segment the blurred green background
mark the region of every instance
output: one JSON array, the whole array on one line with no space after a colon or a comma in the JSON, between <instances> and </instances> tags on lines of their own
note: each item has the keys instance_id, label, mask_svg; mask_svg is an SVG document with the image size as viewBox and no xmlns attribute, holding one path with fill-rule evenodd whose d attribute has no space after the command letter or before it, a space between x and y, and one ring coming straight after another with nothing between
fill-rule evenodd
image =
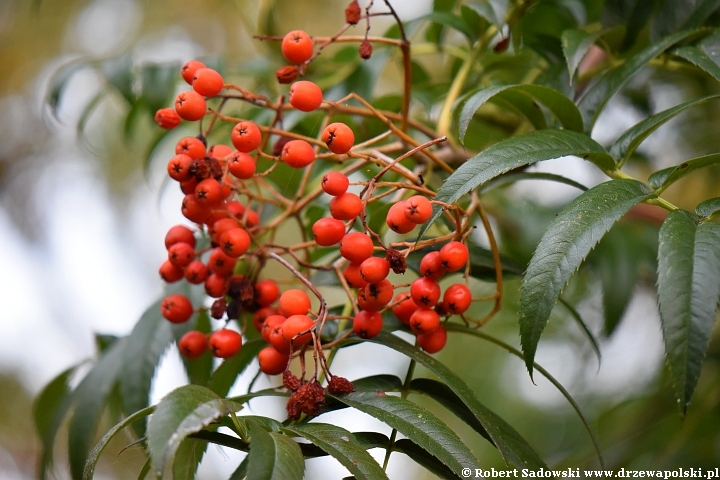
<instances>
[{"instance_id":1,"label":"blurred green background","mask_svg":"<svg viewBox=\"0 0 720 480\"><path fill-rule=\"evenodd\" d=\"M276 45L252 40L253 33L280 33L300 27L316 35L331 35L343 22L344 0L245 1L241 0L3 0L0 4L0 166L0 260L4 274L0 293L4 331L0 338L0 478L34 478L37 448L32 421L32 398L43 385L62 370L94 354L93 332L126 335L144 308L160 295L162 286L155 271L165 252L161 240L166 227L181 222L177 193L164 190L164 160L182 131L161 139L152 123L152 112L173 96L176 67L189 58L200 58L249 88L277 94L272 72L281 64ZM555 375L578 401L596 431L609 468L720 467L720 335L715 331L694 398L686 418L680 419L663 366L662 339L653 288L657 225L627 220L620 223L576 277L563 296L574 303L600 341L603 357L600 367L587 340L565 309L558 305L540 345L537 361ZM451 335L447 349L438 356L461 374L487 406L495 410L529 440L551 467L597 467L589 437L565 400L542 378L533 386L520 360L479 339ZM546 224L578 192L542 182L525 182L491 191L484 198L507 256L525 265ZM595 139L606 144L643 117L699 95L719 92L716 82L701 74L648 68L635 77L611 103L594 132ZM643 180L653 170L720 149L718 104L709 102L678 117L650 137L628 168ZM448 56L436 52L419 30L412 38L426 77L419 80L413 110L420 119L433 118L457 66ZM539 1L527 17L551 31L566 20L547 16L559 4L567 4L575 23L622 24L633 1ZM400 85L395 57L378 55L382 59L347 73L349 79L375 96L398 93ZM667 191L669 200L687 209L720 192L718 171L711 169L704 175L690 176ZM519 280L507 279L505 308L484 330L518 346L516 305ZM142 460L130 450L117 458L110 452L100 468L103 478L134 478ZM447 419L488 468L504 466L495 450L455 418ZM604 179L577 159L547 162L540 170L561 173L590 186ZM601 290L613 284L631 301L626 310L613 313L621 324L609 335ZM154 399L183 380L170 353L154 388ZM508 133L487 119L474 125L477 145L485 145ZM432 1L393 1L403 19L409 20L430 12ZM391 463L391 478L421 478L423 474L401 462ZM225 467L202 466L201 478L215 478ZM57 454L56 478L69 478L62 455ZM499 55L495 69L515 69L513 61ZM388 361L389 373L404 373L403 361ZM372 26L378 35L391 25L382 17ZM227 454L217 451L206 460L229 463ZM310 467L307 478L321 478L322 467ZM443 41L452 47L461 44L450 34ZM491 292L493 285L477 283L476 290ZM358 360L349 353L345 365ZM144 103L134 101L141 90Z\"/></svg>"}]
</instances>

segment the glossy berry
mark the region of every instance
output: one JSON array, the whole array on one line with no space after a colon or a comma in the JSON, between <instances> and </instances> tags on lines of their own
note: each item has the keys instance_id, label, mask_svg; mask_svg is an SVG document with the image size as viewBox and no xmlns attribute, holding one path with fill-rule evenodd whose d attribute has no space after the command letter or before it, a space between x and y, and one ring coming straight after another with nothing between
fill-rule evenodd
<instances>
[{"instance_id":1,"label":"glossy berry","mask_svg":"<svg viewBox=\"0 0 720 480\"><path fill-rule=\"evenodd\" d=\"M368 284L362 291L362 295L363 299L361 300L359 295L359 301L363 304L362 308L367 310L376 311L388 304L392 300L394 292L393 285L386 279L374 284Z\"/></svg>"},{"instance_id":2,"label":"glossy berry","mask_svg":"<svg viewBox=\"0 0 720 480\"><path fill-rule=\"evenodd\" d=\"M365 287L368 283L362 277L360 271L360 267L361 263L349 263L346 267L343 272L343 276L350 287L360 289Z\"/></svg>"},{"instance_id":3,"label":"glossy berry","mask_svg":"<svg viewBox=\"0 0 720 480\"><path fill-rule=\"evenodd\" d=\"M206 153L206 146L203 141L195 137L183 137L176 145L175 153L188 155L192 159L201 159L205 157Z\"/></svg>"},{"instance_id":4,"label":"glossy berry","mask_svg":"<svg viewBox=\"0 0 720 480\"><path fill-rule=\"evenodd\" d=\"M373 252L373 241L367 234L360 232L352 232L345 235L340 242L340 252L343 257L354 263L360 263L371 256Z\"/></svg>"},{"instance_id":5,"label":"glossy berry","mask_svg":"<svg viewBox=\"0 0 720 480\"><path fill-rule=\"evenodd\" d=\"M420 275L438 280L447 272L443 264L439 251L432 251L423 256L420 263Z\"/></svg>"},{"instance_id":6,"label":"glossy berry","mask_svg":"<svg viewBox=\"0 0 720 480\"><path fill-rule=\"evenodd\" d=\"M267 335L267 340L270 345L275 349L282 354L287 355L291 354L291 349L290 342L283 337L283 330L284 320L282 324L276 325L270 328Z\"/></svg>"},{"instance_id":7,"label":"glossy berry","mask_svg":"<svg viewBox=\"0 0 720 480\"><path fill-rule=\"evenodd\" d=\"M216 144L208 149L207 156L219 160L225 160L234 152L229 146L222 144Z\"/></svg>"},{"instance_id":8,"label":"glossy berry","mask_svg":"<svg viewBox=\"0 0 720 480\"><path fill-rule=\"evenodd\" d=\"M345 225L342 221L332 218L321 218L314 223L312 229L316 243L321 246L330 246L339 243L345 235Z\"/></svg>"},{"instance_id":9,"label":"glossy berry","mask_svg":"<svg viewBox=\"0 0 720 480\"><path fill-rule=\"evenodd\" d=\"M188 60L181 68L181 75L186 82L190 85L192 85L193 81L196 71L202 68L205 68L205 66L202 62L195 60Z\"/></svg>"},{"instance_id":10,"label":"glossy berry","mask_svg":"<svg viewBox=\"0 0 720 480\"><path fill-rule=\"evenodd\" d=\"M419 309L418 305L414 302L408 293L397 294L394 300L395 304L392 308L392 312L398 319L400 321L405 324L409 324L411 315L417 310Z\"/></svg>"},{"instance_id":11,"label":"glossy berry","mask_svg":"<svg viewBox=\"0 0 720 480\"><path fill-rule=\"evenodd\" d=\"M418 335L417 340L419 346L428 353L433 354L439 352L445 347L447 340L447 332L441 325L432 332Z\"/></svg>"},{"instance_id":12,"label":"glossy berry","mask_svg":"<svg viewBox=\"0 0 720 480\"><path fill-rule=\"evenodd\" d=\"M208 295L213 298L219 298L225 295L227 291L228 285L228 280L227 276L222 274L216 273L210 273L207 277L204 284L205 290Z\"/></svg>"},{"instance_id":13,"label":"glossy berry","mask_svg":"<svg viewBox=\"0 0 720 480\"><path fill-rule=\"evenodd\" d=\"M311 164L315 158L315 152L312 146L304 140L291 140L285 144L282 150L281 158L285 163L294 168L302 168Z\"/></svg>"},{"instance_id":14,"label":"glossy berry","mask_svg":"<svg viewBox=\"0 0 720 480\"><path fill-rule=\"evenodd\" d=\"M178 126L181 122L181 118L175 110L171 108L164 108L157 110L154 119L157 125L158 125L162 128L170 130Z\"/></svg>"},{"instance_id":15,"label":"glossy berry","mask_svg":"<svg viewBox=\"0 0 720 480\"><path fill-rule=\"evenodd\" d=\"M159 269L159 273L161 277L164 281L168 283L172 283L178 281L183 278L184 275L183 268L174 264L168 260L165 260L161 265Z\"/></svg>"},{"instance_id":16,"label":"glossy berry","mask_svg":"<svg viewBox=\"0 0 720 480\"><path fill-rule=\"evenodd\" d=\"M366 282L374 284L382 281L388 276L390 269L389 264L385 258L377 257L370 257L362 262L360 266L360 272L362 277Z\"/></svg>"},{"instance_id":17,"label":"glossy berry","mask_svg":"<svg viewBox=\"0 0 720 480\"><path fill-rule=\"evenodd\" d=\"M460 314L466 311L469 307L472 301L472 295L468 287L464 284L457 283L449 286L444 292L443 301L443 307L448 313L455 314Z\"/></svg>"},{"instance_id":18,"label":"glossy berry","mask_svg":"<svg viewBox=\"0 0 720 480\"><path fill-rule=\"evenodd\" d=\"M372 338L378 335L382 329L383 323L381 314L376 311L371 312L371 311L362 310L354 317L353 324L353 330L355 334L362 338Z\"/></svg>"},{"instance_id":19,"label":"glossy berry","mask_svg":"<svg viewBox=\"0 0 720 480\"><path fill-rule=\"evenodd\" d=\"M346 192L333 198L330 202L330 209L332 217L341 220L354 220L362 211L363 206L362 201L356 194L350 192Z\"/></svg>"},{"instance_id":20,"label":"glossy berry","mask_svg":"<svg viewBox=\"0 0 720 480\"><path fill-rule=\"evenodd\" d=\"M336 154L345 154L351 149L354 144L354 133L346 124L338 122L327 125L322 133L322 139L326 144L329 150Z\"/></svg>"},{"instance_id":21,"label":"glossy berry","mask_svg":"<svg viewBox=\"0 0 720 480\"><path fill-rule=\"evenodd\" d=\"M187 227L183 225L175 225L169 229L165 237L164 241L166 248L170 248L173 244L181 242L189 244L190 246L194 248L196 244L195 236L192 230Z\"/></svg>"},{"instance_id":22,"label":"glossy berry","mask_svg":"<svg viewBox=\"0 0 720 480\"><path fill-rule=\"evenodd\" d=\"M427 198L419 195L415 195L404 201L404 213L407 219L416 224L422 224L429 220L432 214L432 205Z\"/></svg>"},{"instance_id":23,"label":"glossy berry","mask_svg":"<svg viewBox=\"0 0 720 480\"><path fill-rule=\"evenodd\" d=\"M181 294L171 294L164 299L161 303L161 312L164 318L173 323L183 323L189 320L193 313L193 308L189 299Z\"/></svg>"},{"instance_id":24,"label":"glossy berry","mask_svg":"<svg viewBox=\"0 0 720 480\"><path fill-rule=\"evenodd\" d=\"M243 152L235 152L228 158L228 169L231 174L237 178L242 179L248 179L252 178L256 170L256 163L254 158L248 154Z\"/></svg>"},{"instance_id":25,"label":"glossy berry","mask_svg":"<svg viewBox=\"0 0 720 480\"><path fill-rule=\"evenodd\" d=\"M213 97L219 94L222 90L224 86L224 81L222 76L215 70L208 68L201 68L196 70L195 74L193 78L192 86L195 91L201 95L207 97Z\"/></svg>"},{"instance_id":26,"label":"glossy berry","mask_svg":"<svg viewBox=\"0 0 720 480\"><path fill-rule=\"evenodd\" d=\"M195 359L201 356L207 349L208 340L205 334L197 330L193 330L188 332L182 336L178 343L178 348L181 354L186 358L191 359Z\"/></svg>"},{"instance_id":27,"label":"glossy berry","mask_svg":"<svg viewBox=\"0 0 720 480\"><path fill-rule=\"evenodd\" d=\"M203 118L207 110L206 100L199 94L192 90L179 93L175 100L175 110L182 119L190 121L195 121Z\"/></svg>"},{"instance_id":28,"label":"glossy berry","mask_svg":"<svg viewBox=\"0 0 720 480\"><path fill-rule=\"evenodd\" d=\"M278 327L284 323L287 317L277 314L267 316L263 323L262 328L260 331L261 335L265 341L270 342L270 335L275 327Z\"/></svg>"},{"instance_id":29,"label":"glossy berry","mask_svg":"<svg viewBox=\"0 0 720 480\"><path fill-rule=\"evenodd\" d=\"M236 220L232 218L221 218L223 219L216 220L208 230L214 243L220 244L220 237L227 231L231 229L240 227L240 223Z\"/></svg>"},{"instance_id":30,"label":"glossy berry","mask_svg":"<svg viewBox=\"0 0 720 480\"><path fill-rule=\"evenodd\" d=\"M266 347L258 353L258 361L262 372L269 375L276 375L281 373L286 369L289 360L289 356L281 353L271 346Z\"/></svg>"},{"instance_id":31,"label":"glossy berry","mask_svg":"<svg viewBox=\"0 0 720 480\"><path fill-rule=\"evenodd\" d=\"M179 242L170 246L168 250L168 260L174 265L180 267L184 267L190 264L195 259L195 252L192 246L183 242Z\"/></svg>"},{"instance_id":32,"label":"glossy berry","mask_svg":"<svg viewBox=\"0 0 720 480\"><path fill-rule=\"evenodd\" d=\"M295 315L304 315L311 309L311 302L309 297L304 291L297 289L289 289L282 293L279 300L278 310L281 315L288 317Z\"/></svg>"},{"instance_id":33,"label":"glossy berry","mask_svg":"<svg viewBox=\"0 0 720 480\"><path fill-rule=\"evenodd\" d=\"M246 230L241 227L237 227L224 232L219 239L219 244L225 254L230 257L236 258L241 256L246 253L250 246L251 240Z\"/></svg>"},{"instance_id":34,"label":"glossy berry","mask_svg":"<svg viewBox=\"0 0 720 480\"><path fill-rule=\"evenodd\" d=\"M341 195L347 191L349 184L349 180L347 176L340 172L333 171L325 174L322 178L321 186L323 190L330 195L335 196Z\"/></svg>"},{"instance_id":35,"label":"glossy berry","mask_svg":"<svg viewBox=\"0 0 720 480\"><path fill-rule=\"evenodd\" d=\"M199 204L208 207L212 207L220 203L223 199L223 193L222 186L218 181L213 178L208 178L198 183L195 190L195 195Z\"/></svg>"},{"instance_id":36,"label":"glossy berry","mask_svg":"<svg viewBox=\"0 0 720 480\"><path fill-rule=\"evenodd\" d=\"M397 233L402 234L408 233L414 229L416 225L405 216L405 202L401 201L391 206L387 213L386 222L390 229Z\"/></svg>"},{"instance_id":37,"label":"glossy berry","mask_svg":"<svg viewBox=\"0 0 720 480\"><path fill-rule=\"evenodd\" d=\"M465 266L468 260L469 254L467 246L459 241L452 241L442 247L440 251L440 254L443 264L447 271L455 271Z\"/></svg>"},{"instance_id":38,"label":"glossy berry","mask_svg":"<svg viewBox=\"0 0 720 480\"><path fill-rule=\"evenodd\" d=\"M205 282L210 272L207 267L202 261L198 260L194 260L187 265L184 270L184 276L187 281L192 284L200 284Z\"/></svg>"},{"instance_id":39,"label":"glossy berry","mask_svg":"<svg viewBox=\"0 0 720 480\"><path fill-rule=\"evenodd\" d=\"M234 330L224 329L213 332L210 336L208 342L208 346L215 357L224 358L229 358L238 353L242 345L242 338L240 334Z\"/></svg>"},{"instance_id":40,"label":"glossy berry","mask_svg":"<svg viewBox=\"0 0 720 480\"><path fill-rule=\"evenodd\" d=\"M208 268L213 272L225 276L231 275L237 262L236 258L228 256L220 246L212 250L208 262Z\"/></svg>"},{"instance_id":41,"label":"glossy berry","mask_svg":"<svg viewBox=\"0 0 720 480\"><path fill-rule=\"evenodd\" d=\"M254 286L254 299L257 304L262 307L267 307L277 300L280 294L279 288L276 282L272 280L267 279L256 282Z\"/></svg>"},{"instance_id":42,"label":"glossy berry","mask_svg":"<svg viewBox=\"0 0 720 480\"><path fill-rule=\"evenodd\" d=\"M293 348L296 349L310 342L312 335L308 330L313 329L314 323L312 319L306 315L299 314L290 316L282 325L282 333L283 337L288 343L292 341Z\"/></svg>"},{"instance_id":43,"label":"glossy berry","mask_svg":"<svg viewBox=\"0 0 720 480\"><path fill-rule=\"evenodd\" d=\"M410 326L412 331L417 335L423 335L434 331L440 327L440 322L438 314L433 310L424 308L420 308L413 313L410 318Z\"/></svg>"},{"instance_id":44,"label":"glossy berry","mask_svg":"<svg viewBox=\"0 0 720 480\"><path fill-rule=\"evenodd\" d=\"M168 162L167 169L168 175L173 179L179 182L184 182L193 178L190 170L193 160L191 157L185 154L177 154Z\"/></svg>"},{"instance_id":45,"label":"glossy berry","mask_svg":"<svg viewBox=\"0 0 720 480\"><path fill-rule=\"evenodd\" d=\"M304 80L293 83L289 92L289 100L291 105L298 110L305 112L310 112L317 109L322 104L322 90L313 82Z\"/></svg>"},{"instance_id":46,"label":"glossy berry","mask_svg":"<svg viewBox=\"0 0 720 480\"><path fill-rule=\"evenodd\" d=\"M262 138L261 132L255 123L248 121L241 121L234 126L231 133L231 141L236 149L240 152L248 153L256 149L260 145Z\"/></svg>"},{"instance_id":47,"label":"glossy berry","mask_svg":"<svg viewBox=\"0 0 720 480\"><path fill-rule=\"evenodd\" d=\"M277 310L271 307L262 307L256 311L253 315L253 325L258 332L261 332L265 322L267 318L273 315L277 315Z\"/></svg>"},{"instance_id":48,"label":"glossy berry","mask_svg":"<svg viewBox=\"0 0 720 480\"><path fill-rule=\"evenodd\" d=\"M204 223L210 214L209 208L199 203L196 196L193 192L192 194L187 194L183 199L181 206L181 213L188 219L196 223Z\"/></svg>"},{"instance_id":49,"label":"glossy berry","mask_svg":"<svg viewBox=\"0 0 720 480\"><path fill-rule=\"evenodd\" d=\"M440 287L436 280L429 277L421 277L412 282L410 290L411 295L416 304L424 308L430 308L436 305L440 299L441 291Z\"/></svg>"},{"instance_id":50,"label":"glossy berry","mask_svg":"<svg viewBox=\"0 0 720 480\"><path fill-rule=\"evenodd\" d=\"M302 63L308 60L312 57L314 46L314 42L307 33L301 30L297 30L287 33L284 37L281 44L281 50L286 59L290 62L296 64Z\"/></svg>"}]
</instances>

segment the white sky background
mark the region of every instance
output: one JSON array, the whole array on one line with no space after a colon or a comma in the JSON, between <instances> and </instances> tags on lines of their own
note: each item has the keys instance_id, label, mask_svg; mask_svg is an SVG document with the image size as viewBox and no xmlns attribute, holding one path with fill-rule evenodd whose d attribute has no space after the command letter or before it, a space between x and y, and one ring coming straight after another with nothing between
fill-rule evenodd
<instances>
[{"instance_id":1,"label":"white sky background","mask_svg":"<svg viewBox=\"0 0 720 480\"><path fill-rule=\"evenodd\" d=\"M47 163L38 180L39 187L30 193L43 227L39 242L29 243L14 227L5 210L0 208L0 263L3 273L0 288L0 303L3 308L3 333L0 337L0 370L16 372L30 390L36 392L60 371L94 354L93 332L127 335L144 309L161 294L162 284L155 271L166 254L162 241L168 227L186 222L179 212L180 193L173 190L158 201L158 194L165 166L157 160L147 183L139 184L130 199L125 219L119 217L94 159L75 142L75 125L81 110L98 84L93 75L79 74L70 84L62 111L63 124L55 124L51 151L48 147L35 158L17 160ZM594 394L628 395L626 380L644 377L649 381L661 367L662 344L654 299L644 293L634 299L623 327L603 347L603 365L598 375L592 361L585 367L569 362L562 345L541 342L537 358L570 389L591 388ZM74 45L73 53L106 54L135 34L131 26L143 15L140 7L132 0L97 0L88 6L68 32L68 45ZM203 53L183 32L173 31L144 42L137 56L155 61L184 60ZM31 114L15 107L0 123L5 132L33 123L22 115L37 115L41 107L37 99L51 69L47 69L25 97L0 97L0 106L25 105L35 109ZM545 405L558 405L557 393L541 383L536 388L528 381L521 363L507 364L512 376L519 378L517 385L508 385L530 401ZM568 202L577 192L570 187L542 182L521 182L513 190L538 201ZM579 159L542 163L540 170L561 173L590 186L603 179ZM175 352L164 360L152 396L154 401L185 380ZM609 139L637 120L628 118L624 105L612 104L596 129ZM235 453L223 454L212 448L201 471L209 478L232 471L240 459ZM379 427L372 418L347 410L331 419L358 431ZM393 4L404 19L416 17L429 7L431 0L394 0ZM381 372L352 371L349 361L339 354L335 366L351 378ZM393 358L383 371L402 375L407 364L403 358ZM408 466L403 462L391 462L391 478L406 478L398 473ZM319 478L311 474L328 465L315 460L308 462L308 478ZM365 358L378 356L369 346ZM643 356L630 355L644 350ZM647 344L640 349L639 340Z\"/></svg>"}]
</instances>

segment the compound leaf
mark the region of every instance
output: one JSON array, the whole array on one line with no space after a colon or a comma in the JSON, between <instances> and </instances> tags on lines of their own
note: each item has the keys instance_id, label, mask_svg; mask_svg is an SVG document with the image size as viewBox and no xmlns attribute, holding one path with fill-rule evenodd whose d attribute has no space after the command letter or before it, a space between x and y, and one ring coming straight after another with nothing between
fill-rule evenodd
<instances>
[{"instance_id":1,"label":"compound leaf","mask_svg":"<svg viewBox=\"0 0 720 480\"><path fill-rule=\"evenodd\" d=\"M279 432L267 432L261 425L254 421L247 421L250 437L250 450L248 456L248 462L247 473L248 477L254 480L302 480L305 467L303 455L299 445L289 437Z\"/></svg>"}]
</instances>

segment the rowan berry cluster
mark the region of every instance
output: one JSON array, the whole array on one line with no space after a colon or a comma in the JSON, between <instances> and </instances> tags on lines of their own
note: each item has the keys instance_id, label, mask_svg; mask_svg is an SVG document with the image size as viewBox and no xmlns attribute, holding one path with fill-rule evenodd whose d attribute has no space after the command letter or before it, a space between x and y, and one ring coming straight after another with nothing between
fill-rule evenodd
<instances>
[{"instance_id":1,"label":"rowan berry cluster","mask_svg":"<svg viewBox=\"0 0 720 480\"><path fill-rule=\"evenodd\" d=\"M216 357L229 358L239 352L249 319L268 345L257 355L261 371L270 375L283 374L284 385L293 392L288 405L288 416L296 419L301 413L316 415L325 395L317 374L326 373L330 393L340 394L352 391L352 383L330 373L323 350L353 334L365 339L377 336L384 326L383 315L393 315L416 335L418 345L431 354L444 348L447 336L441 321L466 312L474 299L467 284L469 216L466 211L431 200L435 193L423 186L422 178L400 163L443 141L442 137L423 144L403 144L404 153L393 159L384 154L382 146L366 149L389 135L359 143L348 124L331 120L350 99L361 103L365 115L385 117L355 94L336 102L325 100L321 88L312 81L294 79L306 73L308 65L333 38L318 47L312 37L300 30L288 33L281 40L282 53L291 65L277 70L279 83L290 83L287 105L282 98L277 103L225 81L221 75L195 59L183 64L180 75L193 88L177 95L174 108L159 109L154 120L163 128L175 128L183 121L200 123L201 135L180 139L166 170L184 193L180 211L195 227L173 226L164 238L169 258L158 269L166 283L181 281L204 285L212 306L194 305L184 296L176 293L162 300L162 315L174 324L188 321L198 309L206 309L212 318L226 323L209 335L196 330L188 333L179 341L179 349L186 358L199 358L208 348ZM397 235L406 235L431 218L434 205L453 210L448 215L456 230L442 237L385 244L382 233L369 228L368 206L375 202L388 203L388 196L394 195L384 219L386 227ZM329 216L315 220L310 227L314 240L287 245L276 243L276 231L284 222L302 221L304 210L315 202L329 202ZM347 294L346 314L330 315L324 297L311 281L310 271L331 271ZM291 109L306 113L324 109L326 120L315 138L282 129L282 112ZM235 98L277 112L270 126L220 113L227 103ZM300 171L303 179L296 195L285 196L266 179L280 163ZM276 280L262 279L267 261L278 261L294 275L294 283L282 291ZM417 270L419 278L407 284L396 280L409 268L406 261L409 253L426 250ZM233 123L228 143L208 146L206 139L218 121ZM448 272L465 272L465 281L441 289L438 281ZM315 351L315 374L306 381L304 353L309 347ZM323 328L328 321L337 322L339 332L329 344L322 345ZM346 11L348 24L356 24L361 14L354 1ZM381 168L371 179L353 174L368 166ZM309 260L314 250L325 247L334 248L319 261ZM300 379L289 371L293 358L300 358L302 374ZM360 55L367 54L367 35L361 44ZM389 126L405 143L413 140ZM319 301L315 310L309 292ZM203 131L202 123L206 118L211 122Z\"/></svg>"}]
</instances>

